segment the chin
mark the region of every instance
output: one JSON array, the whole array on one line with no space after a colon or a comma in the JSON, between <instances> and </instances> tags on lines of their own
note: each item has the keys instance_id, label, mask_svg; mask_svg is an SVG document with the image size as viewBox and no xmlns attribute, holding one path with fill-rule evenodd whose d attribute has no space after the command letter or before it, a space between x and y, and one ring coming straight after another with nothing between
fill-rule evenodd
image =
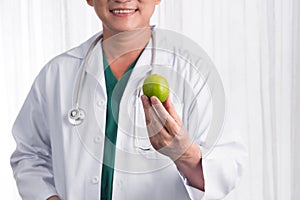
<instances>
[{"instance_id":1,"label":"chin","mask_svg":"<svg viewBox=\"0 0 300 200\"><path fill-rule=\"evenodd\" d=\"M142 28L143 27L135 26L130 25L132 26L121 25L123 26L119 26L116 30L120 32L129 31L130 31Z\"/></svg>"},{"instance_id":2,"label":"chin","mask_svg":"<svg viewBox=\"0 0 300 200\"><path fill-rule=\"evenodd\" d=\"M132 23L130 24L126 24L122 23L124 24L118 24L120 25L115 24L113 27L109 27L109 29L105 29L109 32L108 33L110 32L109 36L110 35L114 35L119 33L128 31L132 31L145 28L146 27L151 27L148 25L149 26L145 25L144 26L138 25L132 25Z\"/></svg>"}]
</instances>

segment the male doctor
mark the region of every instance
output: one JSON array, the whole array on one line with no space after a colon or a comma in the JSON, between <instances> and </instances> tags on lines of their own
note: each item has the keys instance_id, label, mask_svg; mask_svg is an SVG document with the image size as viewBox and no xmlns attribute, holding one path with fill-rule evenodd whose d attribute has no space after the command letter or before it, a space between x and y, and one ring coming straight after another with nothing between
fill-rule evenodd
<instances>
[{"instance_id":1,"label":"male doctor","mask_svg":"<svg viewBox=\"0 0 300 200\"><path fill-rule=\"evenodd\" d=\"M190 55L188 49L182 48L165 35L150 26L150 19L160 0L87 0L88 4L94 8L103 25L102 37L90 51L89 49L100 33L81 45L53 59L45 66L36 79L13 127L13 133L17 147L11 158L11 163L21 198L27 200L37 200L46 199L53 200L64 199L75 200L144 199L149 200L222 199L234 188L241 173L244 149L229 132L224 133L210 154L204 158L201 149L211 124L212 112L212 97L207 83L208 77L200 77L196 67L186 60ZM157 73L166 77L170 85L170 95L163 104L155 97L148 98L144 95L136 95L142 81L151 73ZM80 106L85 112L84 121L76 126L69 123L67 113L73 106L78 87L83 87L80 97ZM156 68L151 68L153 53L154 44L153 34L156 35L156 44L164 47L156 52ZM196 63L210 68L209 59L201 54ZM84 73L83 85L79 86L83 62L87 65Z\"/></svg>"}]
</instances>

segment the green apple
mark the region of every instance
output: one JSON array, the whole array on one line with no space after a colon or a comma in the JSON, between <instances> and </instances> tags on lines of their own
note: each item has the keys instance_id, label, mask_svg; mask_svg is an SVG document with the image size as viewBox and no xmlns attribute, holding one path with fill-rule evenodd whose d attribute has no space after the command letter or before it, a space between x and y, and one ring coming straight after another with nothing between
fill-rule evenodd
<instances>
[{"instance_id":1,"label":"green apple","mask_svg":"<svg viewBox=\"0 0 300 200\"><path fill-rule=\"evenodd\" d=\"M169 87L168 82L164 77L157 74L152 74L145 79L143 85L143 93L150 98L150 97L155 96L163 103L167 98L169 94Z\"/></svg>"}]
</instances>

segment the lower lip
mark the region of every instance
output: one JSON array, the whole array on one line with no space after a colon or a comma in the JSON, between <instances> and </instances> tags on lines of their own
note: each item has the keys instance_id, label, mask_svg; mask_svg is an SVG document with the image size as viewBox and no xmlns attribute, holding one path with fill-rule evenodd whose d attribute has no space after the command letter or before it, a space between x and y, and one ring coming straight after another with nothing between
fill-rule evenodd
<instances>
[{"instance_id":1,"label":"lower lip","mask_svg":"<svg viewBox=\"0 0 300 200\"><path fill-rule=\"evenodd\" d=\"M121 17L127 17L135 14L137 11L133 11L135 12L125 13L115 13L111 12L114 16Z\"/></svg>"}]
</instances>

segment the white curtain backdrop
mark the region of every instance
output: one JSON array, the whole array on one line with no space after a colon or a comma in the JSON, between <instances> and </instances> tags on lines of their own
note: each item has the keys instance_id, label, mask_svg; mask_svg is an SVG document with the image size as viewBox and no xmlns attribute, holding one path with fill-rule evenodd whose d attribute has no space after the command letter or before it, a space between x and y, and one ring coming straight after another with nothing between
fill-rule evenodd
<instances>
[{"instance_id":1,"label":"white curtain backdrop","mask_svg":"<svg viewBox=\"0 0 300 200\"><path fill-rule=\"evenodd\" d=\"M203 47L213 60L219 72L223 82L230 112L228 119L234 122L249 149L249 160L247 169L238 186L229 196L225 200L293 200L300 199L300 145L300 14L300 0L163 0L154 15L152 22L161 28L167 28L185 34ZM0 177L1 197L14 200L20 199L15 184L9 162L9 158L15 146L11 133L12 124L25 98L36 75L46 62L58 54L79 44L101 29L101 24L91 8L87 6L85 0L66 0L62 1L54 0L0 0L0 89L2 97L0 101L1 109L0 115L1 127L0 152L1 160Z\"/></svg>"}]
</instances>

